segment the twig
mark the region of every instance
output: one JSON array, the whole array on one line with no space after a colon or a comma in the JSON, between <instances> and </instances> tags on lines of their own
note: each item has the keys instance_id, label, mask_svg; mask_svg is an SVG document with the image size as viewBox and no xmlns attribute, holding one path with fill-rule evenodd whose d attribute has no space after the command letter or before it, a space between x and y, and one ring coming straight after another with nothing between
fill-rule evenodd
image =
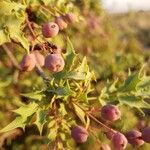
<instances>
[{"instance_id":1,"label":"twig","mask_svg":"<svg viewBox=\"0 0 150 150\"><path fill-rule=\"evenodd\" d=\"M32 28L30 21L29 22L28 18L26 18L26 22L29 28L29 29L31 32L34 38L36 39L36 37L37 37Z\"/></svg>"},{"instance_id":2,"label":"twig","mask_svg":"<svg viewBox=\"0 0 150 150\"><path fill-rule=\"evenodd\" d=\"M44 79L42 80L49 81L50 80L48 76L46 76L42 68L37 64L36 65L36 70L39 76L40 76Z\"/></svg>"},{"instance_id":3,"label":"twig","mask_svg":"<svg viewBox=\"0 0 150 150\"><path fill-rule=\"evenodd\" d=\"M56 17L56 15L50 11L47 7L41 5L40 7L48 12L53 16Z\"/></svg>"},{"instance_id":4,"label":"twig","mask_svg":"<svg viewBox=\"0 0 150 150\"><path fill-rule=\"evenodd\" d=\"M6 45L7 44L3 44L2 46L5 51L13 64L17 69L21 70L21 68L16 59L12 53Z\"/></svg>"},{"instance_id":5,"label":"twig","mask_svg":"<svg viewBox=\"0 0 150 150\"><path fill-rule=\"evenodd\" d=\"M81 109L93 120L99 124L104 128L108 130L109 131L114 132L112 133L116 133L117 132L113 129L107 126L103 123L97 119L91 114L85 110L79 105L77 103L73 103L76 105Z\"/></svg>"}]
</instances>

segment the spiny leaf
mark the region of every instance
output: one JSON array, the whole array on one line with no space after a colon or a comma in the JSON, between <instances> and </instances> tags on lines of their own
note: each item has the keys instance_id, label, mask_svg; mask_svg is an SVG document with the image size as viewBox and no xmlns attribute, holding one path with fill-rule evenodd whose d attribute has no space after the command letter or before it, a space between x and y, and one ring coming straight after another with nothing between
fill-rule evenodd
<instances>
[{"instance_id":1,"label":"spiny leaf","mask_svg":"<svg viewBox=\"0 0 150 150\"><path fill-rule=\"evenodd\" d=\"M74 108L76 114L85 125L86 125L86 120L85 119L86 115L84 111L79 107L75 104L73 104Z\"/></svg>"},{"instance_id":2,"label":"spiny leaf","mask_svg":"<svg viewBox=\"0 0 150 150\"><path fill-rule=\"evenodd\" d=\"M65 69L63 69L69 71L74 63L75 57L76 56L75 51L71 42L69 38L67 40L67 50L65 51L67 51L65 55L64 54L65 60Z\"/></svg>"},{"instance_id":3,"label":"spiny leaf","mask_svg":"<svg viewBox=\"0 0 150 150\"><path fill-rule=\"evenodd\" d=\"M45 95L43 93L43 91L35 91L37 92L33 92L25 94L19 94L22 96L27 97L27 98L36 100L41 101L43 97L45 97Z\"/></svg>"},{"instance_id":4,"label":"spiny leaf","mask_svg":"<svg viewBox=\"0 0 150 150\"><path fill-rule=\"evenodd\" d=\"M28 117L32 116L37 110L38 109L38 105L35 103L33 102L27 105L22 106L16 110L12 111L14 112L21 116L23 121L23 122L27 121Z\"/></svg>"},{"instance_id":5,"label":"spiny leaf","mask_svg":"<svg viewBox=\"0 0 150 150\"><path fill-rule=\"evenodd\" d=\"M4 128L0 130L0 132L7 132L14 129L19 127L24 128L25 126L24 122L22 117L16 117L16 119L14 120Z\"/></svg>"},{"instance_id":6,"label":"spiny leaf","mask_svg":"<svg viewBox=\"0 0 150 150\"><path fill-rule=\"evenodd\" d=\"M146 103L141 97L139 97L132 95L119 95L118 97L119 101L121 104L125 104L131 107L134 107L140 109L141 108L145 108L150 109L150 104Z\"/></svg>"},{"instance_id":7,"label":"spiny leaf","mask_svg":"<svg viewBox=\"0 0 150 150\"><path fill-rule=\"evenodd\" d=\"M140 82L139 75L137 72L136 74L132 74L129 76L128 77L125 81L124 85L122 87L121 86L119 90L122 92L129 92L137 90L136 89L136 85Z\"/></svg>"},{"instance_id":8,"label":"spiny leaf","mask_svg":"<svg viewBox=\"0 0 150 150\"><path fill-rule=\"evenodd\" d=\"M36 112L36 119L35 123L37 126L39 130L41 136L43 128L43 127L46 122L46 111L41 109L40 107Z\"/></svg>"}]
</instances>

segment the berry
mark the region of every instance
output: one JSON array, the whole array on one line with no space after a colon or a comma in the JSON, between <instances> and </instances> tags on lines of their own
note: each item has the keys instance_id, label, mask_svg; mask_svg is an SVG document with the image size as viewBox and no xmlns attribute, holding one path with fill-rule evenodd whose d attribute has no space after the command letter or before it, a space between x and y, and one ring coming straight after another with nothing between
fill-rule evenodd
<instances>
[{"instance_id":1,"label":"berry","mask_svg":"<svg viewBox=\"0 0 150 150\"><path fill-rule=\"evenodd\" d=\"M34 51L35 58L37 63L42 67L44 66L45 59L43 55L38 51Z\"/></svg>"},{"instance_id":2,"label":"berry","mask_svg":"<svg viewBox=\"0 0 150 150\"><path fill-rule=\"evenodd\" d=\"M142 138L145 142L150 143L150 128L148 127L147 127L143 129L142 132Z\"/></svg>"},{"instance_id":3,"label":"berry","mask_svg":"<svg viewBox=\"0 0 150 150\"><path fill-rule=\"evenodd\" d=\"M43 24L42 28L42 32L44 37L49 38L55 37L58 33L59 32L59 28L57 24L53 22L51 22Z\"/></svg>"},{"instance_id":4,"label":"berry","mask_svg":"<svg viewBox=\"0 0 150 150\"><path fill-rule=\"evenodd\" d=\"M101 116L105 119L110 121L114 121L118 120L121 116L121 112L120 111L116 106L112 105L105 105L104 107L103 105L101 112Z\"/></svg>"},{"instance_id":5,"label":"berry","mask_svg":"<svg viewBox=\"0 0 150 150\"><path fill-rule=\"evenodd\" d=\"M100 150L111 150L110 146L107 144L102 144L100 148Z\"/></svg>"},{"instance_id":6,"label":"berry","mask_svg":"<svg viewBox=\"0 0 150 150\"><path fill-rule=\"evenodd\" d=\"M132 130L134 131L129 131L126 135L127 138L129 143L133 145L135 145L140 146L144 144L144 142L141 137L142 135L142 133L136 130Z\"/></svg>"},{"instance_id":7,"label":"berry","mask_svg":"<svg viewBox=\"0 0 150 150\"><path fill-rule=\"evenodd\" d=\"M71 135L73 139L74 139L76 143L82 143L86 142L88 137L88 133L86 129L84 127L80 126L77 126L73 128L71 132Z\"/></svg>"},{"instance_id":8,"label":"berry","mask_svg":"<svg viewBox=\"0 0 150 150\"><path fill-rule=\"evenodd\" d=\"M62 30L66 28L67 28L67 24L63 18L64 17L56 17L55 19L55 23L58 25L60 30Z\"/></svg>"},{"instance_id":9,"label":"berry","mask_svg":"<svg viewBox=\"0 0 150 150\"><path fill-rule=\"evenodd\" d=\"M36 64L36 62L35 55L33 54L27 54L23 56L20 66L21 66L22 71L32 71L34 68Z\"/></svg>"},{"instance_id":10,"label":"berry","mask_svg":"<svg viewBox=\"0 0 150 150\"><path fill-rule=\"evenodd\" d=\"M64 18L66 19L68 23L72 23L76 22L77 18L75 14L73 13L69 13L65 15Z\"/></svg>"},{"instance_id":11,"label":"berry","mask_svg":"<svg viewBox=\"0 0 150 150\"><path fill-rule=\"evenodd\" d=\"M108 131L110 132L105 132L106 137L110 140L113 138L114 134L115 133Z\"/></svg>"},{"instance_id":12,"label":"berry","mask_svg":"<svg viewBox=\"0 0 150 150\"><path fill-rule=\"evenodd\" d=\"M126 148L127 144L127 140L125 136L121 133L117 132L119 133L115 133L112 139L113 147L114 145L115 150L122 150Z\"/></svg>"},{"instance_id":13,"label":"berry","mask_svg":"<svg viewBox=\"0 0 150 150\"><path fill-rule=\"evenodd\" d=\"M45 59L45 67L52 72L59 72L63 70L65 63L63 57L59 54L49 54Z\"/></svg>"}]
</instances>

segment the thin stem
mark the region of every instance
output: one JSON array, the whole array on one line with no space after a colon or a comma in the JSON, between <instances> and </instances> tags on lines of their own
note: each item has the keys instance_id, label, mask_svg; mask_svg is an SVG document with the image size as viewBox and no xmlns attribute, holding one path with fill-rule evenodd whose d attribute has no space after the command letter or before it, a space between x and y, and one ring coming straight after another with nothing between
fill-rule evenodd
<instances>
[{"instance_id":1,"label":"thin stem","mask_svg":"<svg viewBox=\"0 0 150 150\"><path fill-rule=\"evenodd\" d=\"M56 15L50 11L47 7L41 5L40 7L48 12L53 16L56 17Z\"/></svg>"},{"instance_id":2,"label":"thin stem","mask_svg":"<svg viewBox=\"0 0 150 150\"><path fill-rule=\"evenodd\" d=\"M96 118L91 114L85 110L79 105L77 103L73 103L76 105L81 109L93 120L99 124L104 128L114 133L116 133L116 131L111 128L107 126Z\"/></svg>"},{"instance_id":3,"label":"thin stem","mask_svg":"<svg viewBox=\"0 0 150 150\"><path fill-rule=\"evenodd\" d=\"M6 45L7 44L3 44L2 46L9 58L13 64L17 69L21 70L21 68L19 64L13 54Z\"/></svg>"},{"instance_id":4,"label":"thin stem","mask_svg":"<svg viewBox=\"0 0 150 150\"><path fill-rule=\"evenodd\" d=\"M44 79L42 80L49 81L50 80L49 77L46 76L42 68L37 64L36 65L36 70L39 75L40 76Z\"/></svg>"},{"instance_id":5,"label":"thin stem","mask_svg":"<svg viewBox=\"0 0 150 150\"><path fill-rule=\"evenodd\" d=\"M32 28L30 21L29 22L28 18L26 18L26 22L29 28L29 29L35 39L37 37Z\"/></svg>"}]
</instances>

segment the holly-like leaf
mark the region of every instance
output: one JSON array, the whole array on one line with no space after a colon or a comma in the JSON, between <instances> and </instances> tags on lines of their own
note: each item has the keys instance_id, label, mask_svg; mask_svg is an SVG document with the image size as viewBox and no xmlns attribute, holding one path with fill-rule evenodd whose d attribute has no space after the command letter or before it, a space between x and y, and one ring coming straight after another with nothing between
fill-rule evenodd
<instances>
[{"instance_id":1,"label":"holly-like leaf","mask_svg":"<svg viewBox=\"0 0 150 150\"><path fill-rule=\"evenodd\" d=\"M70 88L70 87L68 80L65 85L62 87L61 86L56 89L55 92L58 96L68 96L72 94L73 93L71 89Z\"/></svg>"},{"instance_id":2,"label":"holly-like leaf","mask_svg":"<svg viewBox=\"0 0 150 150\"><path fill-rule=\"evenodd\" d=\"M74 64L75 56L76 56L75 51L71 42L69 38L67 40L67 45L66 54L64 55L65 59L65 69L63 69L69 71Z\"/></svg>"},{"instance_id":3,"label":"holly-like leaf","mask_svg":"<svg viewBox=\"0 0 150 150\"><path fill-rule=\"evenodd\" d=\"M137 72L136 74L132 74L129 76L128 77L125 81L124 85L122 87L121 86L119 90L122 92L129 92L137 90L136 89L136 85L140 82L139 75Z\"/></svg>"},{"instance_id":4,"label":"holly-like leaf","mask_svg":"<svg viewBox=\"0 0 150 150\"><path fill-rule=\"evenodd\" d=\"M35 103L33 102L27 105L22 106L16 110L12 111L14 112L21 116L22 118L22 120L23 122L27 121L28 117L32 116L37 110L38 109L38 105Z\"/></svg>"},{"instance_id":5,"label":"holly-like leaf","mask_svg":"<svg viewBox=\"0 0 150 150\"><path fill-rule=\"evenodd\" d=\"M16 119L12 121L12 122L2 129L1 128L0 133L3 132L7 132L19 127L22 128L26 127L25 126L24 122L22 117L16 117Z\"/></svg>"},{"instance_id":6,"label":"holly-like leaf","mask_svg":"<svg viewBox=\"0 0 150 150\"><path fill-rule=\"evenodd\" d=\"M144 108L150 109L150 104L146 103L141 97L139 97L132 95L119 95L118 98L120 103L123 104L127 105L131 107L134 107L139 109Z\"/></svg>"},{"instance_id":7,"label":"holly-like leaf","mask_svg":"<svg viewBox=\"0 0 150 150\"><path fill-rule=\"evenodd\" d=\"M84 111L78 106L75 104L73 104L74 108L76 114L85 125L86 125L86 120L85 119L86 115Z\"/></svg>"},{"instance_id":8,"label":"holly-like leaf","mask_svg":"<svg viewBox=\"0 0 150 150\"><path fill-rule=\"evenodd\" d=\"M35 91L37 92L33 92L25 94L19 94L22 96L27 97L27 98L36 100L41 101L43 97L45 97L45 95L43 93L43 91Z\"/></svg>"},{"instance_id":9,"label":"holly-like leaf","mask_svg":"<svg viewBox=\"0 0 150 150\"><path fill-rule=\"evenodd\" d=\"M67 113L67 111L66 111L64 103L60 103L59 114L60 112L61 116L65 116Z\"/></svg>"},{"instance_id":10,"label":"holly-like leaf","mask_svg":"<svg viewBox=\"0 0 150 150\"><path fill-rule=\"evenodd\" d=\"M46 122L46 111L41 109L40 107L36 112L36 119L35 123L37 126L41 136L43 128L43 127Z\"/></svg>"},{"instance_id":11,"label":"holly-like leaf","mask_svg":"<svg viewBox=\"0 0 150 150\"><path fill-rule=\"evenodd\" d=\"M136 90L137 90L136 94L142 96L146 98L149 98L150 96L150 77L146 76L145 76L141 78L141 80L137 85Z\"/></svg>"}]
</instances>

